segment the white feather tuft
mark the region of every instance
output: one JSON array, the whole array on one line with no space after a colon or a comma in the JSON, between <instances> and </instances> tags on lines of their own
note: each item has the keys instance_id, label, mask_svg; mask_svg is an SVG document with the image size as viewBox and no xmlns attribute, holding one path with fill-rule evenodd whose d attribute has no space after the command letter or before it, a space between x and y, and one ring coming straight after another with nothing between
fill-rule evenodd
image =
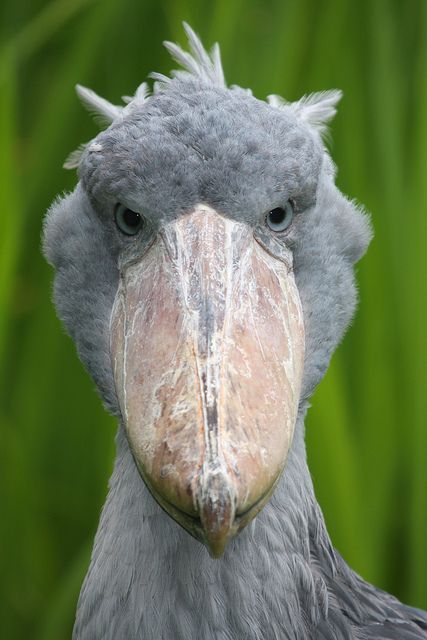
<instances>
[{"instance_id":1,"label":"white feather tuft","mask_svg":"<svg viewBox=\"0 0 427 640\"><path fill-rule=\"evenodd\" d=\"M166 89L174 78L181 79L196 78L211 86L226 88L226 84L222 66L219 45L215 43L210 52L205 49L199 37L185 21L183 25L188 39L189 53L174 43L167 41L163 43L175 60L183 67L184 71L173 71L171 77L158 73L151 73L150 77L155 80L153 87L154 95ZM267 97L268 103L274 108L292 112L296 117L305 122L322 135L327 132L327 123L336 115L336 105L343 95L338 89L310 94L295 102L289 102L277 95L271 95ZM148 84L144 82L136 89L134 96L122 96L125 106L116 106L98 95L94 91L80 85L76 85L77 94L82 102L101 124L110 124L132 111L133 107L144 104L150 95ZM79 165L81 157L89 143L82 145L69 155L63 166L67 169L74 169ZM247 95L252 95L251 89L246 89Z\"/></svg>"},{"instance_id":2,"label":"white feather tuft","mask_svg":"<svg viewBox=\"0 0 427 640\"><path fill-rule=\"evenodd\" d=\"M175 60L192 76L212 85L224 88L226 87L224 75L221 62L219 46L216 43L209 54L203 46L200 39L187 23L183 24L187 36L190 49L190 53L184 51L181 47L174 43L167 41L163 42L165 46ZM161 90L171 79L159 74L151 74L159 83L156 90ZM175 71L172 75L176 75Z\"/></svg>"},{"instance_id":3,"label":"white feather tuft","mask_svg":"<svg viewBox=\"0 0 427 640\"><path fill-rule=\"evenodd\" d=\"M336 105L342 97L342 91L334 89L332 90L313 93L303 97L299 100L295 102L289 102L277 95L269 95L267 99L270 105L275 108L287 110L292 112L301 120L306 122L323 135L327 130L327 124L336 115Z\"/></svg>"},{"instance_id":4,"label":"white feather tuft","mask_svg":"<svg viewBox=\"0 0 427 640\"><path fill-rule=\"evenodd\" d=\"M139 102L145 102L149 96L150 94L150 90L147 82L142 82L138 87L134 95L134 100L138 101Z\"/></svg>"},{"instance_id":5,"label":"white feather tuft","mask_svg":"<svg viewBox=\"0 0 427 640\"><path fill-rule=\"evenodd\" d=\"M221 58L220 48L218 43L214 43L214 44L211 50L211 55L213 66L216 76L218 80L218 84L221 86L226 87L226 83L223 70Z\"/></svg>"},{"instance_id":6,"label":"white feather tuft","mask_svg":"<svg viewBox=\"0 0 427 640\"><path fill-rule=\"evenodd\" d=\"M81 158L86 149L89 149L90 152L100 152L104 149L101 144L95 140L92 140L87 143L81 144L76 150L69 154L64 164L63 163L63 168L68 169L74 169L78 167L80 163Z\"/></svg>"},{"instance_id":7,"label":"white feather tuft","mask_svg":"<svg viewBox=\"0 0 427 640\"><path fill-rule=\"evenodd\" d=\"M150 79L151 78L156 81L153 84L153 93L156 94L160 92L165 90L171 81L171 78L161 73L153 72L149 74Z\"/></svg>"},{"instance_id":8,"label":"white feather tuft","mask_svg":"<svg viewBox=\"0 0 427 640\"><path fill-rule=\"evenodd\" d=\"M80 162L80 160L89 143L82 144L76 149L68 155L63 165L63 168L68 170L77 168Z\"/></svg>"},{"instance_id":9,"label":"white feather tuft","mask_svg":"<svg viewBox=\"0 0 427 640\"><path fill-rule=\"evenodd\" d=\"M123 109L123 114L126 114L134 108L142 105L146 102L150 94L150 90L148 85L145 81L138 86L138 87L133 96L122 96L122 100L127 104Z\"/></svg>"},{"instance_id":10,"label":"white feather tuft","mask_svg":"<svg viewBox=\"0 0 427 640\"><path fill-rule=\"evenodd\" d=\"M121 117L122 113L122 107L114 105L98 95L92 90L78 84L76 87L77 94L84 106L94 115L96 120L101 124L110 124L117 119Z\"/></svg>"}]
</instances>

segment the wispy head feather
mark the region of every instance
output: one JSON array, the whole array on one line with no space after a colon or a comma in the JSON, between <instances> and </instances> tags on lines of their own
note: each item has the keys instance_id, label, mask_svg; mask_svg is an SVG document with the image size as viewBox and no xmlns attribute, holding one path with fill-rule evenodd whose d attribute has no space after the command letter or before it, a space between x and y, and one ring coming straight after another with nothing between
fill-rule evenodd
<instances>
[{"instance_id":1,"label":"wispy head feather","mask_svg":"<svg viewBox=\"0 0 427 640\"><path fill-rule=\"evenodd\" d=\"M176 44L168 41L163 43L175 60L182 66L183 70L172 71L170 77L159 73L151 73L150 77L154 79L153 93L156 94L167 89L173 80L187 81L191 79L195 79L209 85L221 88L227 88L221 61L220 50L218 44L214 44L210 52L205 49L199 37L185 21L183 25L188 39L189 53ZM270 105L274 108L291 112L299 119L305 122L323 136L327 131L327 123L332 119L336 112L336 105L343 94L338 89L310 94L295 102L289 102L277 95L270 95L267 99ZM135 108L146 102L149 98L150 92L147 83L143 82L137 89L133 96L123 96L124 106L114 105L98 95L94 91L80 85L75 86L77 93L82 102L94 116L100 125L109 125L126 115ZM67 169L76 168L84 151L89 143L82 145L69 155L64 165ZM230 90L238 88L233 85ZM251 95L249 88L246 92Z\"/></svg>"},{"instance_id":2,"label":"wispy head feather","mask_svg":"<svg viewBox=\"0 0 427 640\"><path fill-rule=\"evenodd\" d=\"M136 104L141 104L145 102L150 94L150 90L147 82L142 82L138 87L133 96L122 96L122 100L127 104L133 103Z\"/></svg>"},{"instance_id":3,"label":"wispy head feather","mask_svg":"<svg viewBox=\"0 0 427 640\"><path fill-rule=\"evenodd\" d=\"M76 91L82 103L95 117L98 122L102 125L106 124L108 125L121 116L122 112L122 107L114 105L98 95L92 90L78 84L76 87Z\"/></svg>"},{"instance_id":4,"label":"wispy head feather","mask_svg":"<svg viewBox=\"0 0 427 640\"><path fill-rule=\"evenodd\" d=\"M185 51L178 45L165 40L164 44L172 56L185 70L184 72L180 71L172 71L172 77L180 78L192 76L208 84L224 88L226 87L224 75L221 61L219 45L215 43L210 53L207 52L200 39L187 23L183 24L187 36L190 49L190 53ZM159 74L152 74L152 77L161 82L157 89L160 89L169 82L170 78L163 76L159 77Z\"/></svg>"},{"instance_id":5,"label":"wispy head feather","mask_svg":"<svg viewBox=\"0 0 427 640\"><path fill-rule=\"evenodd\" d=\"M342 92L335 89L333 90L323 91L314 93L304 96L296 102L289 102L277 95L269 95L267 99L270 105L275 108L286 110L289 112L293 112L296 117L310 125L322 135L326 133L328 123L336 115L336 105L342 97Z\"/></svg>"},{"instance_id":6,"label":"wispy head feather","mask_svg":"<svg viewBox=\"0 0 427 640\"><path fill-rule=\"evenodd\" d=\"M63 165L63 169L74 169L79 166L80 160L89 143L83 143L76 149L69 154L66 159Z\"/></svg>"},{"instance_id":7,"label":"wispy head feather","mask_svg":"<svg viewBox=\"0 0 427 640\"><path fill-rule=\"evenodd\" d=\"M123 96L122 100L127 104L123 107L114 105L98 95L93 90L76 84L76 91L83 104L94 116L96 121L102 126L108 125L120 118L132 108L145 102L149 94L148 83L144 82L138 86L134 96ZM84 152L91 142L83 144L81 144L77 149L70 153L63 165L64 169L74 169L78 167L81 158Z\"/></svg>"}]
</instances>

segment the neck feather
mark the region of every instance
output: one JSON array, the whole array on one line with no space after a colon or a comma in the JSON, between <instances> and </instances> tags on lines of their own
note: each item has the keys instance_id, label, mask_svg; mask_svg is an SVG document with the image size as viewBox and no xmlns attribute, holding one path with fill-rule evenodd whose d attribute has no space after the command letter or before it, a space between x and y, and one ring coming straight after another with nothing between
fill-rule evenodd
<instances>
[{"instance_id":1,"label":"neck feather","mask_svg":"<svg viewBox=\"0 0 427 640\"><path fill-rule=\"evenodd\" d=\"M301 417L298 423L284 473L272 499L250 525L232 542L220 560L211 559L204 546L192 538L166 515L150 495L138 473L122 429L118 433L116 462L96 538L90 566L80 596L74 633L74 640L162 638L190 639L265 638L265 630L270 628L269 638L310 638L310 631L328 616L328 582L336 570L337 557L331 546L320 510L316 502L307 466Z\"/></svg>"}]
</instances>

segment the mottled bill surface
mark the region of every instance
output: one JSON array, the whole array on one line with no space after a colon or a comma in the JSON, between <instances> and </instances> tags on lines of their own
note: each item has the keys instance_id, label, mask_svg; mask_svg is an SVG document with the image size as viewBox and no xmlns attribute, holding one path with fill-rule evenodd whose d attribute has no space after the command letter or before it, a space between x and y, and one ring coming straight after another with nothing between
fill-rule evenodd
<instances>
[{"instance_id":1,"label":"mottled bill surface","mask_svg":"<svg viewBox=\"0 0 427 640\"><path fill-rule=\"evenodd\" d=\"M203 204L192 211L165 225L141 259L124 268L112 315L112 336L111 347L117 391L128 439L141 475L162 507L193 535L207 544L214 556L221 555L228 540L249 522L267 501L284 466L293 435L298 408L304 356L304 331L301 305L291 266L292 256L286 249L277 257L257 240L251 227L223 216Z\"/></svg>"}]
</instances>

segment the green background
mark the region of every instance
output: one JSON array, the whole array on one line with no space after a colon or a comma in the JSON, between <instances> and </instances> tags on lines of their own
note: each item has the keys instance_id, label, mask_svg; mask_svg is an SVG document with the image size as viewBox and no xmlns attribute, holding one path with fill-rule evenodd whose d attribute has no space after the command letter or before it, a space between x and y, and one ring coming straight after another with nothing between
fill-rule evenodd
<instances>
[{"instance_id":1,"label":"green background","mask_svg":"<svg viewBox=\"0 0 427 640\"><path fill-rule=\"evenodd\" d=\"M114 454L114 423L105 411L54 313L50 298L52 274L39 251L42 216L56 194L74 187L76 174L60 168L69 152L95 135L98 128L78 103L73 87L79 81L114 102L133 91L151 70L167 73L173 65L161 44L163 39L185 41L180 21L186 18L208 45L220 41L227 81L252 88L258 98L274 92L293 100L308 92L337 87L345 93L332 128L332 155L339 168L338 185L345 192L371 210L376 237L358 269L361 309L314 398L307 422L308 452L316 488L334 543L353 567L366 578L412 604L427 608L427 335L425 318L427 307L426 259L427 227L427 1L359 0L222 0L206 3L188 0L57 0L53 3L17 0L0 3L0 476L0 637L7 639L63 640L69 639L79 587L84 576Z\"/></svg>"}]
</instances>

